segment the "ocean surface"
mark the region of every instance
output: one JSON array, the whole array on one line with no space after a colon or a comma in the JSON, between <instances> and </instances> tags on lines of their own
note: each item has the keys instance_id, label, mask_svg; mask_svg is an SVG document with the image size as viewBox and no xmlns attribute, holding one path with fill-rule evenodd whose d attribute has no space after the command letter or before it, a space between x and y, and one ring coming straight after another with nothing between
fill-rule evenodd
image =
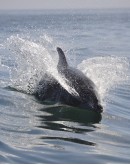
<instances>
[{"instance_id":1,"label":"ocean surface","mask_svg":"<svg viewBox=\"0 0 130 165\"><path fill-rule=\"evenodd\" d=\"M0 11L0 163L130 163L130 9L114 9L112 10L73 10L17 11ZM64 50L69 65L79 69L94 82L97 88L104 110L101 115L91 111L71 107L64 105L40 102L33 96L37 84L46 72L50 72L70 93L73 92L66 82L57 72L58 55L56 51L57 46Z\"/></svg>"}]
</instances>

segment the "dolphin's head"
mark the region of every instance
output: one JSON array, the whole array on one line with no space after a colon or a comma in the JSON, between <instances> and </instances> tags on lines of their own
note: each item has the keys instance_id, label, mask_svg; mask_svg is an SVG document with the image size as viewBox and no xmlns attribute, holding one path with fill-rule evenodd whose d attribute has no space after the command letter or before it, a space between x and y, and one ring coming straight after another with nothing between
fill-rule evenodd
<instances>
[{"instance_id":1,"label":"dolphin's head","mask_svg":"<svg viewBox=\"0 0 130 165\"><path fill-rule=\"evenodd\" d=\"M88 86L91 88L86 88L88 87L84 88L83 86L83 89L81 85L80 88L81 89L77 91L79 91L79 98L80 96L79 100L81 101L80 104L81 102L80 107L81 107L85 109L91 110L96 112L101 113L103 112L103 108L101 104L100 98L94 86L91 84L93 86Z\"/></svg>"},{"instance_id":2,"label":"dolphin's head","mask_svg":"<svg viewBox=\"0 0 130 165\"><path fill-rule=\"evenodd\" d=\"M98 100L97 102L95 102L93 107L92 108L97 112L102 113L103 112L103 108L99 102Z\"/></svg>"},{"instance_id":3,"label":"dolphin's head","mask_svg":"<svg viewBox=\"0 0 130 165\"><path fill-rule=\"evenodd\" d=\"M87 104L91 107L89 108L97 112L102 113L103 111L103 106L102 108L100 98L95 88L94 88L91 90L90 91L91 94L89 96L88 103Z\"/></svg>"},{"instance_id":4,"label":"dolphin's head","mask_svg":"<svg viewBox=\"0 0 130 165\"><path fill-rule=\"evenodd\" d=\"M82 102L81 103L80 107L82 108L91 110L96 112L101 113L103 112L103 108L100 103L98 99L93 97L92 98L88 99L90 98L86 98L86 101Z\"/></svg>"}]
</instances>

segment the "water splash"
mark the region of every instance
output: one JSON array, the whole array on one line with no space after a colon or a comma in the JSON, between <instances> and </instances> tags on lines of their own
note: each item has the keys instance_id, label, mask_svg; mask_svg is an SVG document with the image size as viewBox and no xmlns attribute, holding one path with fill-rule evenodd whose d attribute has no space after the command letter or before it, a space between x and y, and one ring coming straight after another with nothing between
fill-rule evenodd
<instances>
[{"instance_id":1,"label":"water splash","mask_svg":"<svg viewBox=\"0 0 130 165\"><path fill-rule=\"evenodd\" d=\"M54 45L53 43L53 39L52 39L46 35L40 37L40 40L42 39L42 43L41 40L37 43L33 41L22 38L18 35L16 36L11 36L11 37L7 39L6 46L12 53L9 58L9 62L13 64L9 65L8 64L9 72L10 72L11 86L17 89L31 94L35 92L36 87L39 82L43 77L46 72L47 72L57 80L70 94L78 96L78 94L76 91L65 78L60 75L59 74L57 70L57 65L56 58L55 54L58 54L53 49ZM126 82L127 79L128 81L129 60L125 57L108 56L104 57L96 57L85 60L80 64L77 67L88 77L95 83L96 87L101 99L102 102L110 89L117 86L119 84ZM50 51L52 48L52 52Z\"/></svg>"},{"instance_id":2,"label":"water splash","mask_svg":"<svg viewBox=\"0 0 130 165\"><path fill-rule=\"evenodd\" d=\"M17 67L10 68L10 75L13 88L14 86L17 90L21 90L31 94L35 92L36 86L38 82L42 79L45 73L48 73L54 77L70 94L78 96L78 94L76 91L65 78L60 75L59 74L57 70L57 64L51 55L48 51L43 45L35 43L35 42L27 40L22 38L17 35L18 36L12 36L9 38L8 38L6 43L7 47L7 48L11 50L15 56L14 57L14 63L18 64L17 65ZM53 40L52 41L49 37L45 36L44 39L50 44Z\"/></svg>"},{"instance_id":3,"label":"water splash","mask_svg":"<svg viewBox=\"0 0 130 165\"><path fill-rule=\"evenodd\" d=\"M78 69L82 70L84 74L90 78L95 84L97 88L97 89L102 101L105 97L106 97L108 92L111 88L115 88L118 85L127 81L129 77L129 62L128 58L124 57L108 56L106 57L96 57L85 60L80 64L78 65Z\"/></svg>"}]
</instances>

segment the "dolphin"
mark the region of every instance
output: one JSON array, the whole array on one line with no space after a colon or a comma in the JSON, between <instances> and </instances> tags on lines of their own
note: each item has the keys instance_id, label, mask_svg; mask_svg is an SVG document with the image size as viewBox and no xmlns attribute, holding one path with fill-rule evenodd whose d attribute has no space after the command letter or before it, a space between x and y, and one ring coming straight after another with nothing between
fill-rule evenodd
<instances>
[{"instance_id":1,"label":"dolphin","mask_svg":"<svg viewBox=\"0 0 130 165\"><path fill-rule=\"evenodd\" d=\"M50 101L56 103L56 102L67 105L84 109L90 110L101 113L103 111L103 107L101 106L99 97L95 87L95 84L79 70L71 67L68 64L64 53L62 49L58 47L57 46L57 51L59 55L59 59L58 63L57 68L58 71L61 76L66 79L69 84L77 93L77 95L72 94L67 91L53 76L47 73L45 74L43 78L39 83L36 89L35 95L37 99L38 99L41 101Z\"/></svg>"}]
</instances>

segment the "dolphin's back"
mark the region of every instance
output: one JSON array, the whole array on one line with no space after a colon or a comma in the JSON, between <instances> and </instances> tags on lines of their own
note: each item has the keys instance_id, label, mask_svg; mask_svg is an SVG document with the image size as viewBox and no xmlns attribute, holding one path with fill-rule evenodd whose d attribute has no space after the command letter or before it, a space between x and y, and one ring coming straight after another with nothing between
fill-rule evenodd
<instances>
[{"instance_id":1,"label":"dolphin's back","mask_svg":"<svg viewBox=\"0 0 130 165\"><path fill-rule=\"evenodd\" d=\"M68 103L66 104L70 104L70 102L71 98L75 98L74 103L72 104L76 104L76 102L79 102L81 108L82 107L92 107L92 109L99 109L103 108L99 105L99 97L96 90L95 84L79 70L68 66L65 55L61 48L57 48L57 49L59 56L59 61L57 67L60 74L67 79L68 82L71 87L75 89L79 96L80 97L75 96L71 96L68 92ZM65 92L65 93L67 92L63 89ZM63 93L62 97L64 95ZM63 100L65 100L64 98ZM67 94L66 95L67 97ZM62 98L61 99L62 101Z\"/></svg>"}]
</instances>

